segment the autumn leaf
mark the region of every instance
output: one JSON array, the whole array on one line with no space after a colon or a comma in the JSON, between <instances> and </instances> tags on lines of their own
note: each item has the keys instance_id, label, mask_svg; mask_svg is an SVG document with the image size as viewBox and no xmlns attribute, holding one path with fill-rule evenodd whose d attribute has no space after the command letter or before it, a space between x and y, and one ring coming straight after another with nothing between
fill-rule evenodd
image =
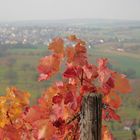
<instances>
[{"instance_id":1,"label":"autumn leaf","mask_svg":"<svg viewBox=\"0 0 140 140\"><path fill-rule=\"evenodd\" d=\"M119 91L119 92L124 94L129 93L132 91L128 78L127 80L124 75L117 73L113 73L112 75L114 79L115 83L115 85L114 89L117 91Z\"/></svg>"},{"instance_id":2,"label":"autumn leaf","mask_svg":"<svg viewBox=\"0 0 140 140\"><path fill-rule=\"evenodd\" d=\"M97 69L98 68L94 65L89 64L85 65L84 64L83 69L85 74L88 79L95 78L98 76Z\"/></svg>"},{"instance_id":3,"label":"autumn leaf","mask_svg":"<svg viewBox=\"0 0 140 140\"><path fill-rule=\"evenodd\" d=\"M50 49L51 50L55 52L53 53L60 54L62 57L64 54L64 42L62 38L56 37L58 38L54 38L53 41L49 44L48 49Z\"/></svg>"},{"instance_id":4,"label":"autumn leaf","mask_svg":"<svg viewBox=\"0 0 140 140\"><path fill-rule=\"evenodd\" d=\"M15 121L18 117L20 117L23 112L24 114L25 109L29 104L29 97L30 97L29 93L24 92L19 90L14 87L12 87L7 89L6 94L5 96L1 96L0 99L0 127L2 127L2 128L6 125L12 124L14 120Z\"/></svg>"},{"instance_id":5,"label":"autumn leaf","mask_svg":"<svg viewBox=\"0 0 140 140\"><path fill-rule=\"evenodd\" d=\"M48 108L52 107L52 101L55 99L53 99L57 94L59 91L58 87L54 85L50 87L44 91L44 93L41 98L39 98L38 102L41 107L44 108L48 107Z\"/></svg>"},{"instance_id":6,"label":"autumn leaf","mask_svg":"<svg viewBox=\"0 0 140 140\"><path fill-rule=\"evenodd\" d=\"M77 72L77 68L75 67L70 67L67 69L66 70L63 74L64 77L69 78L73 78L77 77L78 73Z\"/></svg>"},{"instance_id":7,"label":"autumn leaf","mask_svg":"<svg viewBox=\"0 0 140 140\"><path fill-rule=\"evenodd\" d=\"M55 135L56 129L53 125L52 123L47 120L40 120L36 122L36 127L37 127L39 131L38 132L38 140L42 140L43 139L48 140L52 140L54 135Z\"/></svg>"},{"instance_id":8,"label":"autumn leaf","mask_svg":"<svg viewBox=\"0 0 140 140\"><path fill-rule=\"evenodd\" d=\"M71 91L67 93L66 94L64 102L66 104L70 103L74 101L74 97Z\"/></svg>"},{"instance_id":9,"label":"autumn leaf","mask_svg":"<svg viewBox=\"0 0 140 140\"><path fill-rule=\"evenodd\" d=\"M102 118L107 121L114 120L120 122L121 120L120 116L117 114L116 113L114 109L113 109L109 106L107 106L107 107L103 109L102 114Z\"/></svg>"},{"instance_id":10,"label":"autumn leaf","mask_svg":"<svg viewBox=\"0 0 140 140\"><path fill-rule=\"evenodd\" d=\"M112 135L109 131L108 127L105 125L103 125L102 128L102 140L114 140L113 136Z\"/></svg>"},{"instance_id":11,"label":"autumn leaf","mask_svg":"<svg viewBox=\"0 0 140 140\"><path fill-rule=\"evenodd\" d=\"M83 45L87 44L85 43L86 42L76 37L76 35L71 35L67 37L68 40L74 42L79 43Z\"/></svg>"},{"instance_id":12,"label":"autumn leaf","mask_svg":"<svg viewBox=\"0 0 140 140\"><path fill-rule=\"evenodd\" d=\"M7 96L6 94L7 98L11 98L9 99L13 98L17 98L20 102L21 105L22 103L23 107L25 104L25 106L29 104L30 103L29 99L30 97L30 93L25 91L22 91L18 89L15 87L10 87L12 88L7 88L6 92Z\"/></svg>"},{"instance_id":13,"label":"autumn leaf","mask_svg":"<svg viewBox=\"0 0 140 140\"><path fill-rule=\"evenodd\" d=\"M81 68L77 66L78 67L74 66L70 66L70 68L69 66L63 74L64 77L67 78L75 78L79 76L79 74L80 76L82 72L82 68Z\"/></svg>"},{"instance_id":14,"label":"autumn leaf","mask_svg":"<svg viewBox=\"0 0 140 140\"><path fill-rule=\"evenodd\" d=\"M109 60L105 58L101 58L97 60L98 65L98 69L99 81L102 83L100 84L105 83L106 83L110 77L112 72L112 71L109 70L107 66L108 61Z\"/></svg>"},{"instance_id":15,"label":"autumn leaf","mask_svg":"<svg viewBox=\"0 0 140 140\"><path fill-rule=\"evenodd\" d=\"M23 115L24 122L25 120L27 123L31 123L31 124L36 121L40 119L45 119L49 117L47 117L49 113L48 114L47 108L45 108L37 106L34 106L30 108L27 114Z\"/></svg>"},{"instance_id":16,"label":"autumn leaf","mask_svg":"<svg viewBox=\"0 0 140 140\"><path fill-rule=\"evenodd\" d=\"M63 96L61 95L57 95L52 98L52 102L56 104L60 104L62 102Z\"/></svg>"},{"instance_id":17,"label":"autumn leaf","mask_svg":"<svg viewBox=\"0 0 140 140\"><path fill-rule=\"evenodd\" d=\"M66 38L70 41L76 41L77 39L76 35L71 35Z\"/></svg>"},{"instance_id":18,"label":"autumn leaf","mask_svg":"<svg viewBox=\"0 0 140 140\"><path fill-rule=\"evenodd\" d=\"M89 93L95 93L97 90L95 86L93 85L82 85L80 89L80 92L81 96L82 96Z\"/></svg>"},{"instance_id":19,"label":"autumn leaf","mask_svg":"<svg viewBox=\"0 0 140 140\"><path fill-rule=\"evenodd\" d=\"M61 117L59 118L55 121L54 120L53 124L55 127L60 127L65 124L65 119L64 121Z\"/></svg>"},{"instance_id":20,"label":"autumn leaf","mask_svg":"<svg viewBox=\"0 0 140 140\"><path fill-rule=\"evenodd\" d=\"M58 55L54 54L53 55L47 56L41 59L38 67L38 70L40 74L39 81L43 80L47 80L48 79L53 75L59 71L60 65L60 57Z\"/></svg>"},{"instance_id":21,"label":"autumn leaf","mask_svg":"<svg viewBox=\"0 0 140 140\"><path fill-rule=\"evenodd\" d=\"M75 46L75 50L77 54L83 54L81 53L85 54L87 52L86 48L83 44L77 43Z\"/></svg>"},{"instance_id":22,"label":"autumn leaf","mask_svg":"<svg viewBox=\"0 0 140 140\"><path fill-rule=\"evenodd\" d=\"M122 101L119 95L112 91L110 93L103 98L103 102L107 103L108 104L112 107L116 109L119 108L122 103Z\"/></svg>"},{"instance_id":23,"label":"autumn leaf","mask_svg":"<svg viewBox=\"0 0 140 140\"><path fill-rule=\"evenodd\" d=\"M111 76L107 81L106 83L110 88L114 88L115 84L114 86L114 80Z\"/></svg>"},{"instance_id":24,"label":"autumn leaf","mask_svg":"<svg viewBox=\"0 0 140 140\"><path fill-rule=\"evenodd\" d=\"M75 48L71 47L67 47L66 50L66 52L67 62L70 63L74 60L75 52Z\"/></svg>"},{"instance_id":25,"label":"autumn leaf","mask_svg":"<svg viewBox=\"0 0 140 140\"><path fill-rule=\"evenodd\" d=\"M77 43L74 48L72 47L70 47L66 48L66 55L67 61L68 63L72 63L72 64L77 66L78 65L83 66L88 63L87 60L87 56L86 52L87 52L85 45L81 44L82 43Z\"/></svg>"},{"instance_id":26,"label":"autumn leaf","mask_svg":"<svg viewBox=\"0 0 140 140\"><path fill-rule=\"evenodd\" d=\"M0 139L3 140L20 140L21 139L20 130L16 129L12 126L9 125L7 126L3 129L0 128Z\"/></svg>"}]
</instances>

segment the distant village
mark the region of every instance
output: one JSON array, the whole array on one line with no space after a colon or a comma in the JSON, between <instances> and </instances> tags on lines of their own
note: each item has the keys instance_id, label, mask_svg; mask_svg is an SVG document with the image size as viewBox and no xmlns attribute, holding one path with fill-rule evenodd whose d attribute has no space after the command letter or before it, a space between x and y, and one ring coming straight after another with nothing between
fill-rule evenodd
<instances>
[{"instance_id":1,"label":"distant village","mask_svg":"<svg viewBox=\"0 0 140 140\"><path fill-rule=\"evenodd\" d=\"M78 27L71 26L73 27L62 26L58 25L60 26L13 26L6 24L4 25L0 25L0 47L6 45L10 45L11 47L16 45L19 44L19 48L22 45L30 45L34 46L41 45L48 45L48 44L51 40L53 38L57 36L66 36L71 34L75 34L79 36L81 38L87 41L88 47L89 49L95 46L99 46L97 45L113 42L113 43L117 43L120 45L117 45L116 50L116 51L123 52L124 50L122 47L122 42L126 41L130 41L124 38L117 38L117 36L109 34L108 36L110 36L108 38L104 37L104 31L103 33L101 29L96 29L88 27L84 27L76 26Z\"/></svg>"}]
</instances>

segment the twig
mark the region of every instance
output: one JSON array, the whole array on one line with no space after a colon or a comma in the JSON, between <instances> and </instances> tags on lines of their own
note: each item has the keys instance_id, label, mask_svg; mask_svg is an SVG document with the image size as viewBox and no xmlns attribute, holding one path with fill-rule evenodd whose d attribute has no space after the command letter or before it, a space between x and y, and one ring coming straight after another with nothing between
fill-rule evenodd
<instances>
[{"instance_id":1,"label":"twig","mask_svg":"<svg viewBox=\"0 0 140 140\"><path fill-rule=\"evenodd\" d=\"M74 116L72 116L74 117L70 119L66 124L70 124L72 122L76 119L80 117L81 112L78 113Z\"/></svg>"}]
</instances>

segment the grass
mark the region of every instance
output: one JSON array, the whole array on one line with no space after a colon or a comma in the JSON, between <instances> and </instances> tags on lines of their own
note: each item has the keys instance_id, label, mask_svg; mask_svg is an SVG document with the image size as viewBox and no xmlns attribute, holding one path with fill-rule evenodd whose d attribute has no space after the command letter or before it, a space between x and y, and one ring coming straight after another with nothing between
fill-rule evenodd
<instances>
[{"instance_id":1,"label":"grass","mask_svg":"<svg viewBox=\"0 0 140 140\"><path fill-rule=\"evenodd\" d=\"M115 139L116 138L118 140L131 140L132 138L132 136L131 131L123 130L119 130L117 131L113 131L113 135ZM137 130L137 135L139 139L140 137L140 130Z\"/></svg>"}]
</instances>

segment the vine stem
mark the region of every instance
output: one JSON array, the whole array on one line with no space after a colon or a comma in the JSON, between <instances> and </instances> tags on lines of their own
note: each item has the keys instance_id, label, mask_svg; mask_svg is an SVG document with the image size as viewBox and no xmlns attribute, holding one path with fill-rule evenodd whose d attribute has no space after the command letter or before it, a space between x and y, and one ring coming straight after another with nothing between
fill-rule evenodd
<instances>
[{"instance_id":1,"label":"vine stem","mask_svg":"<svg viewBox=\"0 0 140 140\"><path fill-rule=\"evenodd\" d=\"M81 87L83 84L83 79L84 81L83 75L84 77L84 72L82 68L82 70L81 81Z\"/></svg>"},{"instance_id":2,"label":"vine stem","mask_svg":"<svg viewBox=\"0 0 140 140\"><path fill-rule=\"evenodd\" d=\"M9 119L12 126L13 124L13 123L9 115L9 111L7 111L7 116Z\"/></svg>"},{"instance_id":3,"label":"vine stem","mask_svg":"<svg viewBox=\"0 0 140 140\"><path fill-rule=\"evenodd\" d=\"M76 119L80 117L81 112L77 113L77 114L73 116L74 117L70 119L66 124L70 124L72 122Z\"/></svg>"}]
</instances>

